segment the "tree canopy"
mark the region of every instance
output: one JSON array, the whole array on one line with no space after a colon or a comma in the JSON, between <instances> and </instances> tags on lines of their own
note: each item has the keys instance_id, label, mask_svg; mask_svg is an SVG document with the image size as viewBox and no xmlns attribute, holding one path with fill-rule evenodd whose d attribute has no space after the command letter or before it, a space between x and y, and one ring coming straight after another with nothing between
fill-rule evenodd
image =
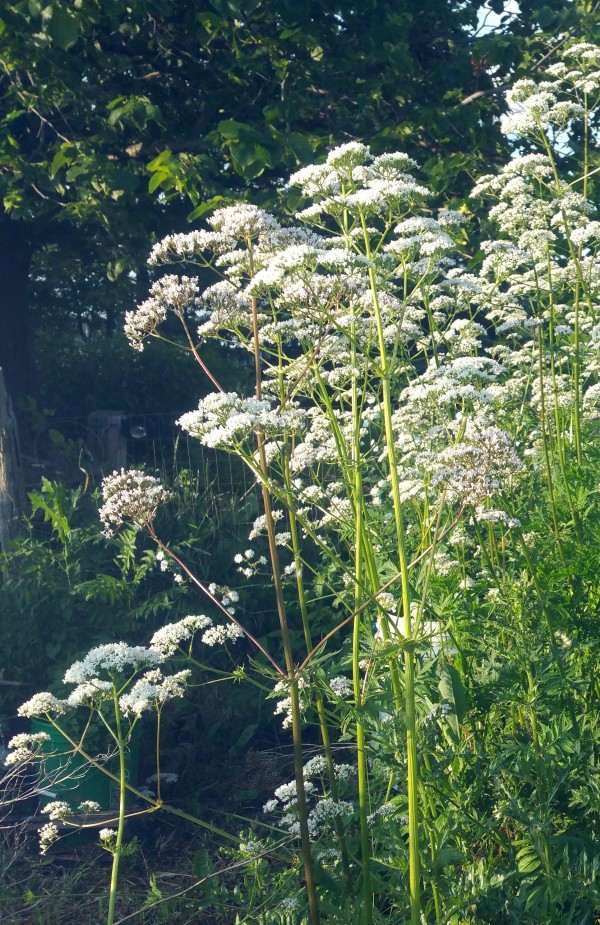
<instances>
[{"instance_id":1,"label":"tree canopy","mask_svg":"<svg viewBox=\"0 0 600 925\"><path fill-rule=\"evenodd\" d=\"M185 225L222 200L251 188L254 200L270 201L290 171L324 153L333 144L352 139L368 140L375 152L401 148L422 163L432 184L449 197L465 194L472 174L498 157L502 143L495 123L503 102L493 87L545 44L538 27L568 25L586 12L579 3L525 2L517 20L503 17L493 33L477 36L478 3L432 0L425 16L413 0L323 0L263 2L256 0L213 0L190 4L180 0L142 0L138 2L94 0L24 0L4 8L0 17L0 192L4 209L0 221L2 292L0 296L0 358L11 392L17 397L34 392L33 329L46 314L66 333L74 319L111 330L118 315L135 296L138 272L152 237Z\"/></svg>"}]
</instances>

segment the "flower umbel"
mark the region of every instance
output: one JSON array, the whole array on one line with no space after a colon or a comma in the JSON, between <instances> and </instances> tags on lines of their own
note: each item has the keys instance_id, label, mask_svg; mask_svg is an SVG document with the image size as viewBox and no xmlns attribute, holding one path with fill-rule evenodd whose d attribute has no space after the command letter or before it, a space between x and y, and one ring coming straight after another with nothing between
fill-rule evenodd
<instances>
[{"instance_id":1,"label":"flower umbel","mask_svg":"<svg viewBox=\"0 0 600 925\"><path fill-rule=\"evenodd\" d=\"M170 500L172 493L162 486L159 480L139 470L121 470L104 479L102 485L103 504L99 512L105 535L112 536L120 526L129 521L140 527L148 526L154 520L159 505Z\"/></svg>"}]
</instances>

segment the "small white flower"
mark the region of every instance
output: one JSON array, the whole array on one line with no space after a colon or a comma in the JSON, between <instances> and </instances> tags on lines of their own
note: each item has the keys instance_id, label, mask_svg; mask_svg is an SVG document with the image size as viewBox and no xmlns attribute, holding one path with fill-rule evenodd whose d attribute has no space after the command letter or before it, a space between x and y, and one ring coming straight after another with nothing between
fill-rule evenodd
<instances>
[{"instance_id":1,"label":"small white flower","mask_svg":"<svg viewBox=\"0 0 600 925\"><path fill-rule=\"evenodd\" d=\"M339 697L353 697L353 687L351 682L347 678L340 676L337 677L333 678L329 681L329 685L334 694L335 694Z\"/></svg>"},{"instance_id":2,"label":"small white flower","mask_svg":"<svg viewBox=\"0 0 600 925\"><path fill-rule=\"evenodd\" d=\"M28 717L34 717L46 714L54 714L59 715L64 713L69 709L69 705L66 701L57 699L53 694L46 692L41 692L36 694L28 701L20 706L17 711L19 716Z\"/></svg>"},{"instance_id":3,"label":"small white flower","mask_svg":"<svg viewBox=\"0 0 600 925\"><path fill-rule=\"evenodd\" d=\"M53 823L50 822L42 826L39 831L40 849L40 854L45 855L52 844L54 842L59 838L59 832L57 826Z\"/></svg>"},{"instance_id":4,"label":"small white flower","mask_svg":"<svg viewBox=\"0 0 600 925\"><path fill-rule=\"evenodd\" d=\"M211 626L213 621L205 615L188 615L178 622L166 625L155 632L149 645L162 653L166 657L174 654L181 643L187 640L191 640L196 632Z\"/></svg>"},{"instance_id":5,"label":"small white flower","mask_svg":"<svg viewBox=\"0 0 600 925\"><path fill-rule=\"evenodd\" d=\"M91 800L86 800L79 803L78 810L85 815L93 813L97 813L101 811L101 805L95 801Z\"/></svg>"},{"instance_id":6,"label":"small white flower","mask_svg":"<svg viewBox=\"0 0 600 925\"><path fill-rule=\"evenodd\" d=\"M44 752L43 744L51 742L51 736L47 733L41 732L39 733L20 733L11 738L8 743L9 752L6 757L4 762L5 766L10 767L32 760Z\"/></svg>"},{"instance_id":7,"label":"small white flower","mask_svg":"<svg viewBox=\"0 0 600 925\"><path fill-rule=\"evenodd\" d=\"M137 716L146 711L152 709L157 710L169 700L184 696L189 676L191 674L191 670L184 670L169 676L163 676L161 670L154 670L145 673L132 687L129 691L119 698L119 705L124 715L132 714Z\"/></svg>"},{"instance_id":8,"label":"small white flower","mask_svg":"<svg viewBox=\"0 0 600 925\"><path fill-rule=\"evenodd\" d=\"M110 676L121 673L130 668L137 670L141 668L155 666L161 663L164 659L163 653L152 647L130 646L123 642L118 642L99 646L90 650L83 660L75 662L66 672L64 678L64 683L83 684L90 681L101 690L103 683L98 681L98 675L102 670Z\"/></svg>"},{"instance_id":9,"label":"small white flower","mask_svg":"<svg viewBox=\"0 0 600 925\"><path fill-rule=\"evenodd\" d=\"M50 820L62 820L72 812L70 805L63 801L53 801L44 806L42 810L43 813L48 815Z\"/></svg>"},{"instance_id":10,"label":"small white flower","mask_svg":"<svg viewBox=\"0 0 600 925\"><path fill-rule=\"evenodd\" d=\"M236 624L232 623L226 626L220 625L213 626L202 635L202 642L209 646L221 645L229 641L234 642L243 637L244 633Z\"/></svg>"},{"instance_id":11,"label":"small white flower","mask_svg":"<svg viewBox=\"0 0 600 925\"><path fill-rule=\"evenodd\" d=\"M103 525L104 533L109 536L113 535L119 526L131 520L137 527L144 527L152 522L160 505L171 499L172 493L163 487L159 480L139 470L128 470L122 469L103 479L102 486L103 504L99 511L100 519Z\"/></svg>"}]
</instances>

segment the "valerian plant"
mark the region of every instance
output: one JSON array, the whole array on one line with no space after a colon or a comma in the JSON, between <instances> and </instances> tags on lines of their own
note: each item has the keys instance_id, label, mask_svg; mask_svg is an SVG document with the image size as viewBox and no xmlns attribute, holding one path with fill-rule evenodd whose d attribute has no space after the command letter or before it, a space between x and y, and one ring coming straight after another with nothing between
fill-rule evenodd
<instances>
[{"instance_id":1,"label":"valerian plant","mask_svg":"<svg viewBox=\"0 0 600 925\"><path fill-rule=\"evenodd\" d=\"M465 266L463 212L432 210L428 190L415 176L416 164L402 152L373 156L366 145L352 141L289 178L307 200L292 226L246 202L216 210L207 229L169 236L153 247L151 265L182 264L189 276L167 275L154 282L148 300L126 317L126 333L139 351L172 315L182 324L181 347L191 352L216 389L178 421L182 429L208 446L237 455L254 475L263 503L247 542L232 562L232 581L252 583L270 573L279 621L279 644L252 636L244 625L243 592L204 584L165 543L155 528L156 507L167 497L160 483L142 472L116 473L106 481L102 519L110 531L132 522L149 533L159 550L230 622L231 639L244 632L257 657L244 673L271 675L275 709L293 739L294 777L264 806L276 829L300 840L303 889L298 889L297 870L272 875L280 890L271 910L246 908L247 921L464 923L588 921L599 908L597 840L600 804L595 774L600 738L595 710L596 618L600 596L595 541L598 535L599 271L597 252L600 227L591 198L600 78L600 48L572 43L539 83L521 80L514 88L504 130L517 137L521 152L498 174L479 181L475 197L495 196L479 257ZM202 356L209 338L249 355L255 372L252 394L225 392ZM302 727L316 722L323 747L307 763Z\"/></svg>"},{"instance_id":2,"label":"valerian plant","mask_svg":"<svg viewBox=\"0 0 600 925\"><path fill-rule=\"evenodd\" d=\"M523 80L511 91L512 112L503 126L532 149L477 185L474 195L498 197L489 217L495 230L476 271L465 269L454 240L465 215L445 209L431 213L428 189L414 177L415 163L400 152L373 157L364 144L350 143L332 151L324 164L304 168L289 179L308 201L292 227L248 203L215 211L208 230L169 236L154 247L150 263L198 266L221 277L203 290L198 276L165 276L153 285L149 299L127 318L126 332L138 350L171 313L182 322L187 345L217 388L178 424L206 445L241 456L261 487L264 507L250 538L269 557L281 629L283 666L256 641L280 677L275 690L294 741L295 779L270 807L301 840L310 925L321 919L314 865L342 873L353 917L369 924L391 902L398 915L406 889L412 925L433 914L437 923L468 914L463 900L449 897L444 869L465 860L465 846L444 812L439 773L448 750L454 753L448 773L460 777L465 738L474 752L489 747L476 708L490 656L472 640L475 625L499 654L518 635L509 613L519 614L518 699L511 721L526 728L532 751L532 784L544 822L506 823L490 853L510 850L523 877L524 909L543 908L548 921L558 921L567 908L557 853L556 790L544 763L549 734L540 692L551 674L572 742L583 748L590 705L571 681L575 652L547 573L550 563L560 571L564 601L575 597L574 563L590 536L596 510L589 466L598 452L595 425L598 385L596 300L598 223L590 200L592 113L600 85L599 50L583 42L569 47L540 84ZM202 346L210 337L253 355L255 375L253 396L224 392L202 360ZM302 759L301 726L313 707L323 740L323 791L316 788ZM354 742L355 796L341 790L330 743L341 731ZM573 126L584 137L582 173L560 176L561 147ZM251 582L258 568L255 549L236 557L240 573ZM324 604L331 607L331 630L316 638L314 628ZM289 624L301 620L305 645L292 649ZM489 840L490 821L481 821L479 844ZM462 883L473 877L474 865L464 862ZM569 915L581 900L569 897ZM384 827L396 817L394 836Z\"/></svg>"},{"instance_id":3,"label":"valerian plant","mask_svg":"<svg viewBox=\"0 0 600 925\"><path fill-rule=\"evenodd\" d=\"M158 631L148 646L132 646L122 642L96 646L66 671L63 683L73 688L62 698L48 691L37 693L18 709L19 716L43 721L47 729L15 735L8 743L9 750L5 762L11 773L6 791L12 793L19 778L29 779L28 794L46 796L53 791L77 794L79 785L91 771L106 777L115 785L118 795L116 811L111 805L103 806L95 800L81 799L74 805L60 798L46 803L41 810L50 820L40 828L40 852L45 854L53 843L63 836L57 822L67 833L83 829L98 829L99 844L113 856L106 925L114 925L120 860L135 850L135 840L125 842L125 824L128 817L164 810L233 840L227 833L164 802L161 786L173 776L161 770L161 717L166 704L185 695L191 672L190 668L164 674L162 665L184 640L189 640L188 655L195 635L202 630L201 641L209 647L238 637L229 626L220 627L205 615L190 615L178 623ZM155 772L152 776L156 790L137 789L128 778L128 756L141 717L155 716ZM132 513L142 509L140 498L133 492L129 498ZM32 781L26 770L32 764L38 767L37 783ZM146 511L156 502L156 498L150 490L146 496ZM162 501L167 493L157 489Z\"/></svg>"}]
</instances>

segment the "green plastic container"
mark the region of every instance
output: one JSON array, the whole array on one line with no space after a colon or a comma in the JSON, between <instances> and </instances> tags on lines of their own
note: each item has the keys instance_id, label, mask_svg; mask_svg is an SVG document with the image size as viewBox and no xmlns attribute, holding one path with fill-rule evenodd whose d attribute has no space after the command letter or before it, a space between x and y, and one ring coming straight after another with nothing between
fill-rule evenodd
<instances>
[{"instance_id":1,"label":"green plastic container","mask_svg":"<svg viewBox=\"0 0 600 925\"><path fill-rule=\"evenodd\" d=\"M117 810L119 802L119 785L100 770L92 766L81 757L70 753L72 748L55 727L43 720L31 719L31 729L33 733L45 733L50 736L50 741L44 742L42 750L42 787L49 800L63 800L75 809L83 800L92 800L98 803L103 811ZM135 729L126 755L127 781L136 786L138 777L141 727L139 723ZM118 757L114 756L104 765L113 773L118 774L119 766ZM95 750L89 753L96 758Z\"/></svg>"}]
</instances>

